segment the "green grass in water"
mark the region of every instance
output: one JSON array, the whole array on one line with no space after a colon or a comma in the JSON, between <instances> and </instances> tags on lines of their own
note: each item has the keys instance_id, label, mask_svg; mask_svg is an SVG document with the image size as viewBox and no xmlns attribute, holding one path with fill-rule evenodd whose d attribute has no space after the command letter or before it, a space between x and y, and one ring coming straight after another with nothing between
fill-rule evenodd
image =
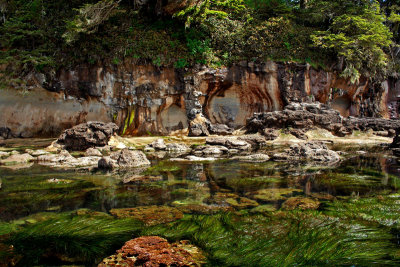
<instances>
[{"instance_id":1,"label":"green grass in water","mask_svg":"<svg viewBox=\"0 0 400 267\"><path fill-rule=\"evenodd\" d=\"M62 215L58 218L48 220L27 226L20 231L11 236L7 243L13 244L18 254L23 255L22 259L19 263L20 266L31 266L40 262L41 257L46 253L63 255L74 259L78 262L89 263L96 263L109 254L111 254L126 241L131 239L132 235L140 229L141 225L139 222L129 219L116 219L109 217L97 217L80 216Z\"/></svg>"},{"instance_id":2,"label":"green grass in water","mask_svg":"<svg viewBox=\"0 0 400 267\"><path fill-rule=\"evenodd\" d=\"M356 224L348 224L340 223L337 219L324 216L316 212L309 213L289 212L278 212L268 216L244 216L228 215L206 216L207 215L185 217L183 220L165 225L157 226L144 231L143 234L159 235L175 240L187 239L199 246L209 254L209 266L334 266L341 265L370 266L371 262L380 265L395 265L387 257L389 248L394 248L389 240L391 236L383 231Z\"/></svg>"}]
</instances>

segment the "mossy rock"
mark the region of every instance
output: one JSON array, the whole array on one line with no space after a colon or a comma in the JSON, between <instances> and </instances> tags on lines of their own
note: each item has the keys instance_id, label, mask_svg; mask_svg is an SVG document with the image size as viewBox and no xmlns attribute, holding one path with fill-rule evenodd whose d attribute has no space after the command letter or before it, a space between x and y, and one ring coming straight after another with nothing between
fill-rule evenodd
<instances>
[{"instance_id":1,"label":"mossy rock","mask_svg":"<svg viewBox=\"0 0 400 267\"><path fill-rule=\"evenodd\" d=\"M272 184L279 184L283 180L279 177L264 176L260 176L258 177L251 177L241 178L227 179L226 181L226 185L233 189L237 191L243 191L256 190L262 188L268 187Z\"/></svg>"},{"instance_id":2,"label":"mossy rock","mask_svg":"<svg viewBox=\"0 0 400 267\"><path fill-rule=\"evenodd\" d=\"M268 213L276 211L278 209L274 206L276 205L268 204L263 204L265 205L260 205L251 209L249 212L252 213Z\"/></svg>"},{"instance_id":3,"label":"mossy rock","mask_svg":"<svg viewBox=\"0 0 400 267\"><path fill-rule=\"evenodd\" d=\"M263 189L252 192L247 193L246 196L250 197L256 200L261 201L267 202L276 201L286 200L289 197L296 193L299 193L304 191L300 189L288 188L266 188L268 189Z\"/></svg>"},{"instance_id":4,"label":"mossy rock","mask_svg":"<svg viewBox=\"0 0 400 267\"><path fill-rule=\"evenodd\" d=\"M317 200L311 198L301 197L292 197L288 199L282 204L282 209L287 210L301 209L302 210L315 210L319 208L320 202Z\"/></svg>"},{"instance_id":5,"label":"mossy rock","mask_svg":"<svg viewBox=\"0 0 400 267\"><path fill-rule=\"evenodd\" d=\"M244 197L240 197L238 198L230 198L226 199L226 202L231 206L237 209L244 209L256 207L259 205L257 201Z\"/></svg>"},{"instance_id":6,"label":"mossy rock","mask_svg":"<svg viewBox=\"0 0 400 267\"><path fill-rule=\"evenodd\" d=\"M183 218L183 213L176 208L167 206L141 206L143 207L129 208L111 209L110 212L112 215L118 218L133 218L143 222L147 225L152 226L150 225L155 225L165 223L172 222Z\"/></svg>"}]
</instances>

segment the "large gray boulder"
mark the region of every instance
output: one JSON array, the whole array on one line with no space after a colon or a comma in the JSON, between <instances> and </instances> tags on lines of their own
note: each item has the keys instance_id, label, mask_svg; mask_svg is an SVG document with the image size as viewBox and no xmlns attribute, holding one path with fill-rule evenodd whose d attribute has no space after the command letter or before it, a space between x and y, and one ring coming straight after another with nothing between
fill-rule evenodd
<instances>
[{"instance_id":1,"label":"large gray boulder","mask_svg":"<svg viewBox=\"0 0 400 267\"><path fill-rule=\"evenodd\" d=\"M93 122L89 122L85 123L82 123L64 131L57 141L58 144L63 145L65 149L70 150L76 150L83 151L89 148L94 147L101 146L105 146L118 129L118 127L115 123Z\"/></svg>"},{"instance_id":2,"label":"large gray boulder","mask_svg":"<svg viewBox=\"0 0 400 267\"><path fill-rule=\"evenodd\" d=\"M109 157L105 157L101 158L98 162L98 168L103 169L127 168L135 168L140 167L147 166L151 164L150 162L142 151L136 150L123 149L123 150L116 152L112 153Z\"/></svg>"}]
</instances>

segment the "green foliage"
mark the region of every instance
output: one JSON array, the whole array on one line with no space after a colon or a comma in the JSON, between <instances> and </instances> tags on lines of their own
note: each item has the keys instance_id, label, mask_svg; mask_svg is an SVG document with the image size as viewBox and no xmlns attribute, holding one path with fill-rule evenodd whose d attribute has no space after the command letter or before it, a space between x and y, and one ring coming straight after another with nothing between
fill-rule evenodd
<instances>
[{"instance_id":1,"label":"green foliage","mask_svg":"<svg viewBox=\"0 0 400 267\"><path fill-rule=\"evenodd\" d=\"M82 262L95 262L111 253L133 235L140 227L140 223L129 219L117 220L111 217L104 217L98 216L94 217L82 216L62 215L57 218L48 220L27 226L12 236L8 242L14 245L16 252L25 255L19 264L24 265L37 264L41 258L46 253L57 255L65 255L66 257L75 258Z\"/></svg>"},{"instance_id":2,"label":"green foliage","mask_svg":"<svg viewBox=\"0 0 400 267\"><path fill-rule=\"evenodd\" d=\"M357 82L361 75L368 73L368 76L374 76L387 69L388 58L384 50L391 45L392 34L384 24L385 18L381 13L378 5L373 5L370 7L365 7L362 13L358 15L345 14L334 18L331 26L329 30L316 32L312 37L315 45L327 49L331 49L336 52L339 57L344 59L345 64L345 68L342 75L350 79L353 83Z\"/></svg>"},{"instance_id":3,"label":"green foliage","mask_svg":"<svg viewBox=\"0 0 400 267\"><path fill-rule=\"evenodd\" d=\"M364 266L371 262L379 264L391 264L384 256L386 248L394 246L388 240L391 236L381 231L372 229L356 224L351 225L341 222L334 218L327 217L317 213L280 212L269 216L236 216L232 215L194 216L166 225L159 225L143 232L147 235L161 235L173 240L189 239L208 253L211 266L338 266L349 265Z\"/></svg>"},{"instance_id":4,"label":"green foliage","mask_svg":"<svg viewBox=\"0 0 400 267\"><path fill-rule=\"evenodd\" d=\"M383 77L387 72L399 69L400 61L396 59L395 46L391 41L393 31L394 41L399 41L399 7L391 2L381 1L384 14L376 3L368 0L352 1L340 0L334 1L308 0L306 4L299 6L300 1L274 0L212 0L190 1L173 15L168 13L158 16L160 9L151 2L142 6L132 5L131 1L113 0L70 0L51 1L35 0L29 1L11 0L1 6L0 35L0 64L4 64L4 72L8 81L0 80L0 87L6 87L10 83L13 87L24 86L24 78L32 72L55 73L60 67L67 68L83 63L95 64L99 60L118 65L128 58L140 63L152 63L158 67L171 66L179 69L201 64L214 67L233 64L243 60L260 61L268 60L306 62L314 66L343 66L343 76L348 77L354 82L362 75L378 78Z\"/></svg>"},{"instance_id":5,"label":"green foliage","mask_svg":"<svg viewBox=\"0 0 400 267\"><path fill-rule=\"evenodd\" d=\"M174 16L184 21L185 23L185 27L188 28L193 24L201 24L206 22L208 18L213 17L220 19L227 19L242 16L246 9L243 0L202 0L192 5L190 5L186 8L176 13Z\"/></svg>"},{"instance_id":6,"label":"green foliage","mask_svg":"<svg viewBox=\"0 0 400 267\"><path fill-rule=\"evenodd\" d=\"M74 18L74 19L66 22L66 31L63 36L67 43L71 43L75 41L78 37L80 33L87 33L85 34L93 33L97 30L99 26L106 21L113 15L121 0L102 0L94 4L86 4L77 10L78 14Z\"/></svg>"}]
</instances>

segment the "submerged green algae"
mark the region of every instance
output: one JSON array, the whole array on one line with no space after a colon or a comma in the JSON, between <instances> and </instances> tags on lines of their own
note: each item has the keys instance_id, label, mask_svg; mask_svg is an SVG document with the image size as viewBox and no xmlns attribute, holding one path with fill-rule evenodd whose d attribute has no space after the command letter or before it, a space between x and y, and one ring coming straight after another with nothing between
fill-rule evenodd
<instances>
[{"instance_id":1,"label":"submerged green algae","mask_svg":"<svg viewBox=\"0 0 400 267\"><path fill-rule=\"evenodd\" d=\"M0 200L0 218L7 221L0 224L0 230L5 228L2 242L14 246L16 252L22 257L19 262L20 266L36 262L41 265L74 264L94 265L123 245L125 241L143 235L159 235L167 238L172 242L186 239L206 252L209 266L323 266L344 265L367 266L398 265L400 255L397 243L399 208L397 162L386 159L365 156L344 161L338 168L316 167L306 168L302 165L285 163L273 164L253 164L230 161L210 163L182 163L174 162L154 163L156 167L151 170L161 176L162 180L126 182L127 174L122 172L104 173L80 173L33 167L27 170L0 170L3 175L0 195L6 198ZM153 205L177 209L182 216L174 217L174 222L163 221L155 227L137 220L116 218L110 215L111 209L149 207ZM312 199L314 204L319 202L318 211L302 210L310 204L307 200ZM136 208L138 217L147 215ZM291 199L291 204L282 204ZM146 177L146 173L136 175Z\"/></svg>"}]
</instances>

